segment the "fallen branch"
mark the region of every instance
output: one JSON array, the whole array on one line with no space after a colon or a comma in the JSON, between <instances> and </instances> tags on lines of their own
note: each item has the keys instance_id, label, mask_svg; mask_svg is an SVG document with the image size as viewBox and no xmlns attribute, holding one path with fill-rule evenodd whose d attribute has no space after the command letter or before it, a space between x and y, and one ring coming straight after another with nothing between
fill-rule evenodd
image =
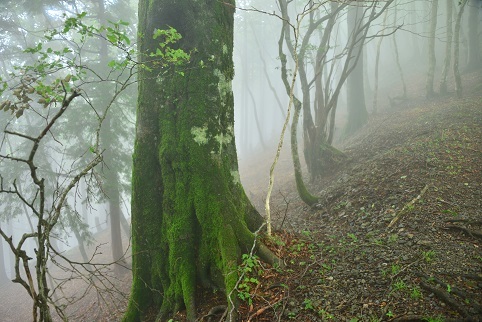
<instances>
[{"instance_id":1,"label":"fallen branch","mask_svg":"<svg viewBox=\"0 0 482 322\"><path fill-rule=\"evenodd\" d=\"M426 192L428 188L428 185L425 185L425 186L421 191L419 195L406 204L405 205L392 220L389 224L387 228L391 228L401 217L407 210L408 209L412 207L414 203L420 199Z\"/></svg>"}]
</instances>

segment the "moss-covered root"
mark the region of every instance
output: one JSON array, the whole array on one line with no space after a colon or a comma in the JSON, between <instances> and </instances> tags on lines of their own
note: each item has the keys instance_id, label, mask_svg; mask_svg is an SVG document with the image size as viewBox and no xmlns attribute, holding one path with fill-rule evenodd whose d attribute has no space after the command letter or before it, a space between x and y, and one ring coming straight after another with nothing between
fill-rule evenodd
<instances>
[{"instance_id":1,"label":"moss-covered root","mask_svg":"<svg viewBox=\"0 0 482 322\"><path fill-rule=\"evenodd\" d=\"M235 289L238 279L237 268L237 264L240 253L240 249L237 243L237 239L233 229L228 225L223 232L219 232L218 237L222 263L224 264L222 269L224 277L224 282L227 292L228 310L227 321L237 321L237 296Z\"/></svg>"}]
</instances>

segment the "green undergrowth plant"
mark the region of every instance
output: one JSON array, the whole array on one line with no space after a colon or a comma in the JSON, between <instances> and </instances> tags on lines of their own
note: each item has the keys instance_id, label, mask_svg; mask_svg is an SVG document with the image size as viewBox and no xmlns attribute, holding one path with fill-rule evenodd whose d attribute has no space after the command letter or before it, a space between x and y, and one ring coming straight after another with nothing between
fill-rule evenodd
<instances>
[{"instance_id":1,"label":"green undergrowth plant","mask_svg":"<svg viewBox=\"0 0 482 322\"><path fill-rule=\"evenodd\" d=\"M422 254L425 262L429 263L433 261L434 261L436 255L435 251L431 250L427 251L423 251Z\"/></svg>"},{"instance_id":2,"label":"green undergrowth plant","mask_svg":"<svg viewBox=\"0 0 482 322\"><path fill-rule=\"evenodd\" d=\"M419 287L413 287L411 291L410 296L412 299L417 300L421 298L422 296L422 295L421 291Z\"/></svg>"},{"instance_id":3,"label":"green undergrowth plant","mask_svg":"<svg viewBox=\"0 0 482 322\"><path fill-rule=\"evenodd\" d=\"M256 255L250 254L242 254L242 263L238 266L238 270L241 280L237 287L237 294L240 299L244 301L249 305L252 305L253 301L253 289L260 284L259 277L263 273L263 269L261 263L259 259Z\"/></svg>"}]
</instances>

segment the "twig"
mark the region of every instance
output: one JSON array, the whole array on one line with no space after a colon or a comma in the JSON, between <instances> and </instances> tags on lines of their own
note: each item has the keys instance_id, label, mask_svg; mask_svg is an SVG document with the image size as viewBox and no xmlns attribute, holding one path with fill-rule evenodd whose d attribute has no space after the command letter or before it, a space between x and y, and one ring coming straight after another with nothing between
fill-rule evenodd
<instances>
[{"instance_id":1,"label":"twig","mask_svg":"<svg viewBox=\"0 0 482 322\"><path fill-rule=\"evenodd\" d=\"M253 314L248 318L247 322L253 321L252 320L252 319L260 315L266 311L268 309L272 307L283 300L284 300L284 297L282 295L281 298L273 303L269 303L269 304L259 309Z\"/></svg>"},{"instance_id":2,"label":"twig","mask_svg":"<svg viewBox=\"0 0 482 322\"><path fill-rule=\"evenodd\" d=\"M280 191L279 192L282 196L284 200L285 204L286 202L286 207L284 213L283 219L280 225L279 230L281 230L284 224L285 220L287 216L289 205L290 202L289 202L284 194Z\"/></svg>"},{"instance_id":3,"label":"twig","mask_svg":"<svg viewBox=\"0 0 482 322\"><path fill-rule=\"evenodd\" d=\"M387 228L391 228L401 217L407 210L408 209L425 194L428 188L428 185L424 185L426 186L421 190L420 194L405 205L392 220L389 224Z\"/></svg>"}]
</instances>

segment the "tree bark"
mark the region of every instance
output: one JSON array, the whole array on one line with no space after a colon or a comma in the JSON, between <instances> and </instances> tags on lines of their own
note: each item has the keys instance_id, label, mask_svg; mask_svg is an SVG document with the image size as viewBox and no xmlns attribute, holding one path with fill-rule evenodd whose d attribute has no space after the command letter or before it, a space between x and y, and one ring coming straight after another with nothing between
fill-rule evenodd
<instances>
[{"instance_id":1,"label":"tree bark","mask_svg":"<svg viewBox=\"0 0 482 322\"><path fill-rule=\"evenodd\" d=\"M132 195L132 224L133 280L131 296L124 321L144 320L149 312L158 312L158 319L163 320L180 309L185 308L188 320L194 321L196 317L195 291L198 285L219 288L225 290L229 308L236 306L236 293L232 292L238 279L237 264L241 254L249 252L255 241L253 231L260 227L262 218L249 201L240 183L234 137L234 108L231 81L234 75L232 56L233 40L234 1L220 2L214 1L140 0L139 5L139 45L140 60L147 68L140 68L135 148L133 158ZM173 67L162 67L158 64L150 64L149 53L156 52L159 41L151 38L155 29L168 29L170 25L184 37L178 43L179 48L191 53L190 62L180 71ZM263 244L256 243L260 256L272 264L278 260ZM228 321L236 321L236 310L229 309Z\"/></svg>"}]
</instances>

